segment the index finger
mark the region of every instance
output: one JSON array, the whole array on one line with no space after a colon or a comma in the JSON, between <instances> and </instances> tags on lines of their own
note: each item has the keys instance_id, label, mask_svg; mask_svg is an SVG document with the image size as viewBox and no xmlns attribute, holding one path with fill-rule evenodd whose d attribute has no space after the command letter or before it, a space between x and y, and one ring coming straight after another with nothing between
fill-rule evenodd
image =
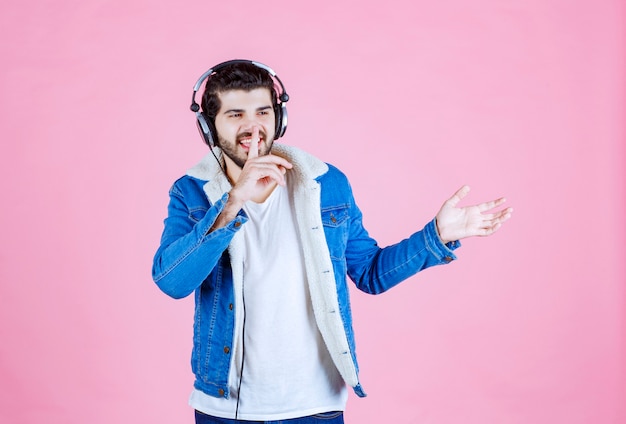
<instances>
[{"instance_id":1,"label":"index finger","mask_svg":"<svg viewBox=\"0 0 626 424\"><path fill-rule=\"evenodd\" d=\"M248 158L255 158L259 156L259 147L258 145L260 140L259 133L259 128L255 126L252 129L252 134L248 152Z\"/></svg>"}]
</instances>

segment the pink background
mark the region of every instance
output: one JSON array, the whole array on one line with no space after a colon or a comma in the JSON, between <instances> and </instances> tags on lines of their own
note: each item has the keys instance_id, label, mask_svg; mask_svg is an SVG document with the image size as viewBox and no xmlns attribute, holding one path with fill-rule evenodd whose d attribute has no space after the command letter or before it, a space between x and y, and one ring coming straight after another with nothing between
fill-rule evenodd
<instances>
[{"instance_id":1,"label":"pink background","mask_svg":"<svg viewBox=\"0 0 626 424\"><path fill-rule=\"evenodd\" d=\"M193 382L189 364L193 300L174 301L158 291L150 276L151 259L160 238L170 184L205 153L188 108L195 79L214 64L232 58L252 58L273 66L289 90L290 126L283 142L305 148L348 173L370 232L384 245L401 239L433 217L442 202L465 182L474 188L466 204L506 195L516 212L510 223L491 239L466 240L456 263L425 272L381 297L352 293L363 384L370 397L360 400L351 395L346 416L349 423L626 423L624 218L625 9L621 0L464 0L317 1L238 2L118 0L5 2L0 7L1 226L0 263L0 423L192 423L192 412L186 403Z\"/></svg>"}]
</instances>

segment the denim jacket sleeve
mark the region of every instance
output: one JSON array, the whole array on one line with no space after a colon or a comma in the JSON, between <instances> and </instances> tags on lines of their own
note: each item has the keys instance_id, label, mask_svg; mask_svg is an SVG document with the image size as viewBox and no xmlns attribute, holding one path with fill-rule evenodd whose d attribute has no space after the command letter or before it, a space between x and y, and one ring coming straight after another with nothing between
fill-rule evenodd
<instances>
[{"instance_id":1,"label":"denim jacket sleeve","mask_svg":"<svg viewBox=\"0 0 626 424\"><path fill-rule=\"evenodd\" d=\"M168 215L165 221L160 245L154 257L152 272L153 279L160 289L173 298L181 298L190 294L201 285L217 264L219 259L237 231L247 219L242 212L225 227L212 231L210 229L223 209L228 197L227 193L212 206L200 189L191 190L192 184L183 178L177 181L170 190L170 199L168 207Z\"/></svg>"},{"instance_id":2,"label":"denim jacket sleeve","mask_svg":"<svg viewBox=\"0 0 626 424\"><path fill-rule=\"evenodd\" d=\"M362 214L352 197L350 206L351 214L348 239L346 246L346 257L347 273L359 289L369 294L379 294L393 287L413 275L431 266L446 264L457 258L453 252L461 243L457 241L444 244L439 237L435 219L431 220L423 229L414 233L406 239L381 249L375 240L369 236L362 222Z\"/></svg>"},{"instance_id":3,"label":"denim jacket sleeve","mask_svg":"<svg viewBox=\"0 0 626 424\"><path fill-rule=\"evenodd\" d=\"M431 266L446 264L457 258L453 252L461 243L457 241L445 244L439 239L434 218L421 230L413 234L408 238L400 242L384 248L380 248L373 242L367 251L357 254L348 243L348 249L346 253L348 274L360 290L372 294L379 294L393 287L413 275ZM361 225L351 228L356 232L365 231Z\"/></svg>"}]
</instances>

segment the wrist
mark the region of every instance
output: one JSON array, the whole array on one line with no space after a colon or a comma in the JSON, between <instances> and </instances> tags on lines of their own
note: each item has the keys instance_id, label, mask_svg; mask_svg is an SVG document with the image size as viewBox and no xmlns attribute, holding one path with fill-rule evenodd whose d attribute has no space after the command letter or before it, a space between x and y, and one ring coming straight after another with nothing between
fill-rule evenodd
<instances>
[{"instance_id":1,"label":"wrist","mask_svg":"<svg viewBox=\"0 0 626 424\"><path fill-rule=\"evenodd\" d=\"M235 209L238 211L242 208L245 202L245 201L240 195L236 188L233 188L228 194L228 198L225 207L225 209Z\"/></svg>"},{"instance_id":2,"label":"wrist","mask_svg":"<svg viewBox=\"0 0 626 424\"><path fill-rule=\"evenodd\" d=\"M437 234L441 242L445 245L453 241L455 240L449 240L445 237L445 233L442 230L441 226L440 226L438 218L436 216L435 221L435 226Z\"/></svg>"}]
</instances>

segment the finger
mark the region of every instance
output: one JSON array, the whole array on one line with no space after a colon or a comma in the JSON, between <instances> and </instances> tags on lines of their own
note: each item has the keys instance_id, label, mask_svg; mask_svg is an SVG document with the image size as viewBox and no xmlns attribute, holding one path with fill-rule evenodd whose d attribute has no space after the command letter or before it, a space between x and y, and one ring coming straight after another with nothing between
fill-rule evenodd
<instances>
[{"instance_id":1,"label":"finger","mask_svg":"<svg viewBox=\"0 0 626 424\"><path fill-rule=\"evenodd\" d=\"M512 208L507 208L499 213L497 217L497 218L501 223L506 221L511 218L511 217L513 210Z\"/></svg>"},{"instance_id":2,"label":"finger","mask_svg":"<svg viewBox=\"0 0 626 424\"><path fill-rule=\"evenodd\" d=\"M287 160L279 156L269 154L258 158L255 162L257 163L272 164L283 167L287 169L293 168L293 164Z\"/></svg>"},{"instance_id":3,"label":"finger","mask_svg":"<svg viewBox=\"0 0 626 424\"><path fill-rule=\"evenodd\" d=\"M494 214L499 218L499 219L507 217L510 217L513 211L513 209L509 207L509 208L504 209Z\"/></svg>"},{"instance_id":4,"label":"finger","mask_svg":"<svg viewBox=\"0 0 626 424\"><path fill-rule=\"evenodd\" d=\"M466 185L465 185L459 189L451 198L447 200L447 203L454 207L456 207L461 200L469 193L470 189L470 187Z\"/></svg>"},{"instance_id":5,"label":"finger","mask_svg":"<svg viewBox=\"0 0 626 424\"><path fill-rule=\"evenodd\" d=\"M252 134L248 152L248 159L254 158L258 157L259 153L259 146L258 146L260 138L259 135L259 129L256 125L252 129Z\"/></svg>"},{"instance_id":6,"label":"finger","mask_svg":"<svg viewBox=\"0 0 626 424\"><path fill-rule=\"evenodd\" d=\"M251 179L255 181L259 181L264 180L267 182L271 180L275 181L281 185L285 185L285 177L286 169L282 166L271 163L259 162L257 161L249 167L246 171L246 177Z\"/></svg>"},{"instance_id":7,"label":"finger","mask_svg":"<svg viewBox=\"0 0 626 424\"><path fill-rule=\"evenodd\" d=\"M506 202L506 198L503 197L492 201L482 203L478 205L477 206L477 207L481 213L495 208Z\"/></svg>"},{"instance_id":8,"label":"finger","mask_svg":"<svg viewBox=\"0 0 626 424\"><path fill-rule=\"evenodd\" d=\"M497 231L501 226L502 224L498 222L499 223L494 224L494 225L484 229L481 235L483 236L487 236L491 235Z\"/></svg>"},{"instance_id":9,"label":"finger","mask_svg":"<svg viewBox=\"0 0 626 424\"><path fill-rule=\"evenodd\" d=\"M502 225L505 222L511 217L512 209L508 208L496 214L491 215L491 219L485 219L480 227L480 232L484 235L489 235L498 230Z\"/></svg>"},{"instance_id":10,"label":"finger","mask_svg":"<svg viewBox=\"0 0 626 424\"><path fill-rule=\"evenodd\" d=\"M286 186L285 172L284 168L280 167L275 167L268 169L263 178L267 181L271 180L282 186Z\"/></svg>"},{"instance_id":11,"label":"finger","mask_svg":"<svg viewBox=\"0 0 626 424\"><path fill-rule=\"evenodd\" d=\"M482 222L486 224L499 222L503 222L507 220L511 217L512 208L508 208L497 212L486 214L481 214L482 218Z\"/></svg>"}]
</instances>

